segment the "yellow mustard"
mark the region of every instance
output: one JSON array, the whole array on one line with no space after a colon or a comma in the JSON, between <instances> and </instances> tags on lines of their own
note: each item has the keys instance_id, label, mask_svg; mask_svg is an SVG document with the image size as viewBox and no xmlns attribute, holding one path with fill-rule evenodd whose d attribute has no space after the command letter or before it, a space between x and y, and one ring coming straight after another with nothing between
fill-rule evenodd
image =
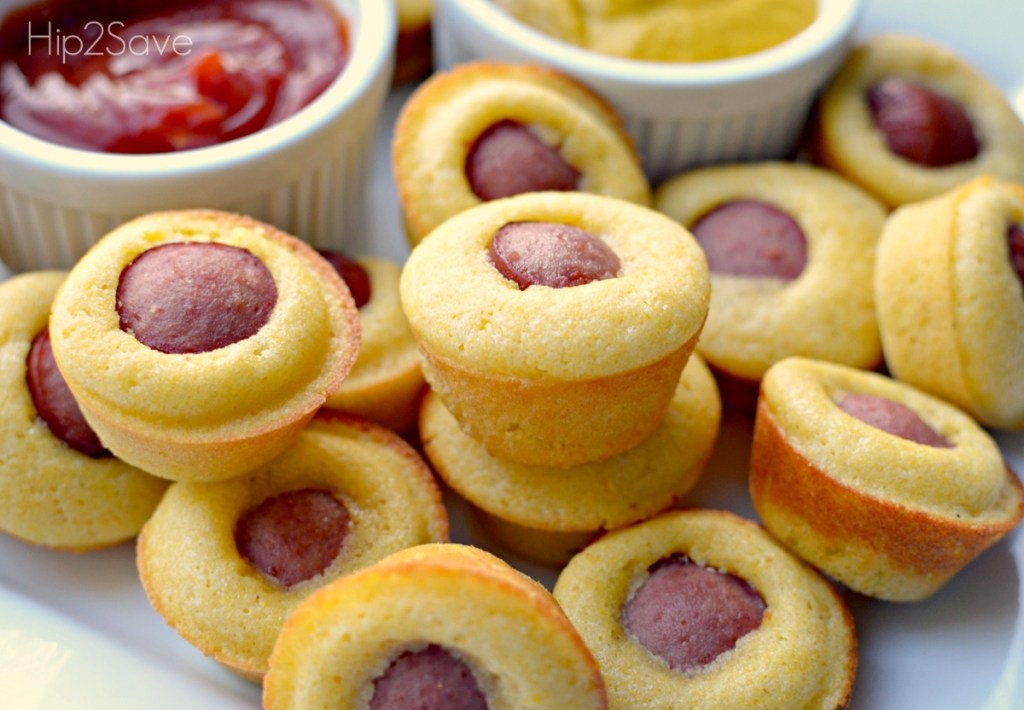
<instances>
[{"instance_id":1,"label":"yellow mustard","mask_svg":"<svg viewBox=\"0 0 1024 710\"><path fill-rule=\"evenodd\" d=\"M817 0L493 0L496 4L521 21L545 33L567 42L605 54L649 61L670 62L700 62L727 59L755 53L779 44L800 33L814 21L817 11Z\"/></svg>"}]
</instances>

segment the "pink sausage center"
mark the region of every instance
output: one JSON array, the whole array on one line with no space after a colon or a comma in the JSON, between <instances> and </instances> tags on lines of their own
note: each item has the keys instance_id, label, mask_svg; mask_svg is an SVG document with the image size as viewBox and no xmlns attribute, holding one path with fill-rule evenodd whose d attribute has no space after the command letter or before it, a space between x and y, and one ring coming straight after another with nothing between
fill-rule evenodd
<instances>
[{"instance_id":1,"label":"pink sausage center","mask_svg":"<svg viewBox=\"0 0 1024 710\"><path fill-rule=\"evenodd\" d=\"M320 252L321 256L328 261L343 280L348 288L355 302L356 307L360 308L370 300L372 293L371 282L368 272L356 261L339 252L325 250Z\"/></svg>"},{"instance_id":2,"label":"pink sausage center","mask_svg":"<svg viewBox=\"0 0 1024 710\"><path fill-rule=\"evenodd\" d=\"M263 573L275 579L286 588L312 578L321 573L335 560L341 550L350 526L350 515L344 504L327 491L307 489L283 493L267 499L244 514L237 523L234 534L236 546L241 556Z\"/></svg>"},{"instance_id":3,"label":"pink sausage center","mask_svg":"<svg viewBox=\"0 0 1024 710\"><path fill-rule=\"evenodd\" d=\"M1022 285L1024 288L1024 228L1016 224L1011 224L1007 230L1007 238L1009 253L1010 263Z\"/></svg>"},{"instance_id":4,"label":"pink sausage center","mask_svg":"<svg viewBox=\"0 0 1024 710\"><path fill-rule=\"evenodd\" d=\"M806 239L802 230L791 216L770 204L754 200L737 200L723 204L704 215L693 225L692 232L705 253L710 271L714 273L747 277L761 277L791 280L800 275L805 267L807 259Z\"/></svg>"},{"instance_id":5,"label":"pink sausage center","mask_svg":"<svg viewBox=\"0 0 1024 710\"><path fill-rule=\"evenodd\" d=\"M904 405L886 398L862 394L846 394L837 400L838 406L847 413L863 422L888 433L916 443L939 448L950 448L954 445L942 435L930 427L912 410Z\"/></svg>"},{"instance_id":6,"label":"pink sausage center","mask_svg":"<svg viewBox=\"0 0 1024 710\"><path fill-rule=\"evenodd\" d=\"M255 334L266 324L277 301L277 288L269 271L260 259L244 249L216 243L181 242L161 245L143 252L122 271L115 300L121 328L152 349L166 353L197 353L211 351L245 339Z\"/></svg>"},{"instance_id":7,"label":"pink sausage center","mask_svg":"<svg viewBox=\"0 0 1024 710\"><path fill-rule=\"evenodd\" d=\"M559 288L576 286L617 276L621 267L619 258L607 244L596 236L575 226L549 222L514 222L505 225L494 234L489 247L489 256L500 273L517 284L521 290L537 285Z\"/></svg>"},{"instance_id":8,"label":"pink sausage center","mask_svg":"<svg viewBox=\"0 0 1024 710\"><path fill-rule=\"evenodd\" d=\"M648 577L627 600L622 609L621 621L627 632L652 653L663 659L673 670L687 672L698 671L735 646L739 639L760 626L766 606L756 591L746 582L732 575L720 572L695 564L682 555L674 555L653 566Z\"/></svg>"},{"instance_id":9,"label":"pink sausage center","mask_svg":"<svg viewBox=\"0 0 1024 710\"><path fill-rule=\"evenodd\" d=\"M910 161L926 167L941 167L972 160L978 155L980 148L970 117L959 103L920 84L900 78L893 77L881 81L868 90L867 102L875 124L884 136L890 151Z\"/></svg>"},{"instance_id":10,"label":"pink sausage center","mask_svg":"<svg viewBox=\"0 0 1024 710\"><path fill-rule=\"evenodd\" d=\"M432 644L422 650L401 653L374 683L374 692L370 705L371 710L488 710L487 700L468 666L461 660L440 646Z\"/></svg>"},{"instance_id":11,"label":"pink sausage center","mask_svg":"<svg viewBox=\"0 0 1024 710\"><path fill-rule=\"evenodd\" d=\"M73 449L88 456L95 458L110 456L110 452L105 449L97 436L86 421L66 382L55 363L48 328L36 335L32 342L26 361L26 383L36 411L55 436Z\"/></svg>"},{"instance_id":12,"label":"pink sausage center","mask_svg":"<svg viewBox=\"0 0 1024 710\"><path fill-rule=\"evenodd\" d=\"M557 150L545 144L528 127L511 120L503 120L491 126L478 137L469 150L465 166L466 175L471 189L478 198L485 201L531 192L550 190L557 191L572 191L577 189L581 174L567 162Z\"/></svg>"}]
</instances>

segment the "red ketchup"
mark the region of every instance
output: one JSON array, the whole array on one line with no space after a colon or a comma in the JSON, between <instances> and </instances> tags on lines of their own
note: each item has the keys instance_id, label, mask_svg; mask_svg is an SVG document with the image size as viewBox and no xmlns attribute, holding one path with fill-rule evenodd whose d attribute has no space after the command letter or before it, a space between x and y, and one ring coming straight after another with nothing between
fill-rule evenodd
<instances>
[{"instance_id":1,"label":"red ketchup","mask_svg":"<svg viewBox=\"0 0 1024 710\"><path fill-rule=\"evenodd\" d=\"M342 71L350 54L345 20L324 0L161 0L143 3L132 0L110 0L100 3L53 0L12 12L0 27L0 119L18 129L51 142L76 148L115 153L161 153L199 148L238 139L287 118L317 98Z\"/></svg>"}]
</instances>

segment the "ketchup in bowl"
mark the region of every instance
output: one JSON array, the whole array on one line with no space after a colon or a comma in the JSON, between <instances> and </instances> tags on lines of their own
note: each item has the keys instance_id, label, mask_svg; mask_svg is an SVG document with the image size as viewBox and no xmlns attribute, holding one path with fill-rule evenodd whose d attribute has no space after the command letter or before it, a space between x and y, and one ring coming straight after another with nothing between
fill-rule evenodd
<instances>
[{"instance_id":1,"label":"ketchup in bowl","mask_svg":"<svg viewBox=\"0 0 1024 710\"><path fill-rule=\"evenodd\" d=\"M343 70L349 54L347 27L342 16L324 0L161 0L143 3L127 0L87 3L76 0L52 0L9 13L0 28L0 119L25 132L51 142L76 148L117 153L161 153L205 147L243 137L295 114L324 91Z\"/></svg>"}]
</instances>

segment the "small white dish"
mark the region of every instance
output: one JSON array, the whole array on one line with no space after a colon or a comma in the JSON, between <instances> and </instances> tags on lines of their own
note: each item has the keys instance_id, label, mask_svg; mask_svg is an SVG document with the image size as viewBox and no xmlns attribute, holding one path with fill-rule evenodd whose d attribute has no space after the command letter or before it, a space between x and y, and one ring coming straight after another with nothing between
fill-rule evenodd
<instances>
[{"instance_id":1,"label":"small white dish","mask_svg":"<svg viewBox=\"0 0 1024 710\"><path fill-rule=\"evenodd\" d=\"M264 220L321 248L341 249L363 225L380 111L390 86L396 25L394 3L377 0L332 0L349 25L350 59L339 77L322 94L295 115L248 136L207 148L151 155L112 154L68 148L31 136L0 121L0 257L12 271L70 267L97 239L123 221L151 211L207 207L243 213ZM26 0L0 0L0 17L26 4Z\"/></svg>"}]
</instances>

